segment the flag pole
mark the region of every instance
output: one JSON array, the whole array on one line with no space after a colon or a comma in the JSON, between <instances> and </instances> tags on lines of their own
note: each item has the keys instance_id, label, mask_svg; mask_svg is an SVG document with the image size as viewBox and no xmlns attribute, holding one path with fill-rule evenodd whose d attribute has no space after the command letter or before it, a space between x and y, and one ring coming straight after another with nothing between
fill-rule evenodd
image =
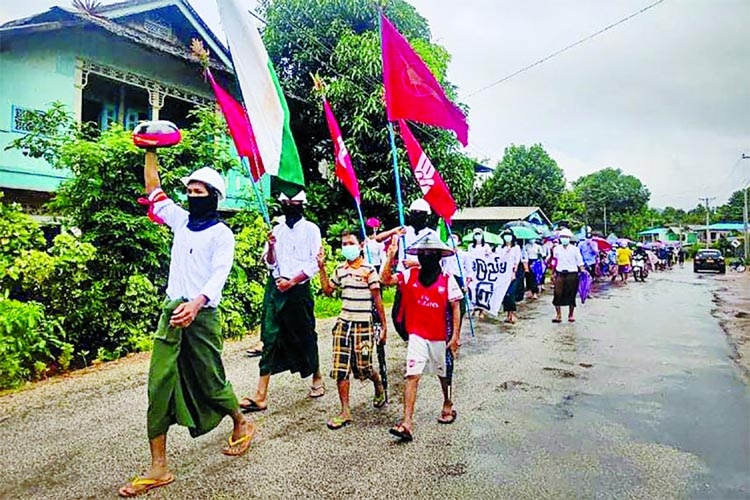
<instances>
[{"instance_id":1,"label":"flag pole","mask_svg":"<svg viewBox=\"0 0 750 500\"><path fill-rule=\"evenodd\" d=\"M453 240L453 235L450 224L449 225L446 221L445 226L448 232L448 235L451 242L451 246L456 250L455 255L458 266L460 276L465 288L468 290L468 285L465 278L461 261L458 254L458 250ZM464 299L466 306L467 315L469 320L471 336L474 338L475 334L472 316L472 311L469 299L467 293L464 293Z\"/></svg>"},{"instance_id":2,"label":"flag pole","mask_svg":"<svg viewBox=\"0 0 750 500\"><path fill-rule=\"evenodd\" d=\"M390 142L396 190L396 195L400 228L405 225L404 211L402 197L400 178L398 166L397 153L393 124L389 121L388 123L388 127ZM405 259L405 250L404 246L405 242L405 238L401 234L399 249L400 254L399 259L400 262Z\"/></svg>"},{"instance_id":3,"label":"flag pole","mask_svg":"<svg viewBox=\"0 0 750 500\"><path fill-rule=\"evenodd\" d=\"M258 206L260 212L265 222L270 229L271 223L269 214L267 208L254 177L250 166L247 157L243 156L242 155L241 160L243 165L248 172Z\"/></svg>"}]
</instances>

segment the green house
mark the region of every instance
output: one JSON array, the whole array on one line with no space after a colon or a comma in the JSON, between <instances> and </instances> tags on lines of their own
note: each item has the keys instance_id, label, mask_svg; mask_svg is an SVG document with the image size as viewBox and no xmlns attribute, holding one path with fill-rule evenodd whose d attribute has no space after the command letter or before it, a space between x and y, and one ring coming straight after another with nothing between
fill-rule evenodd
<instances>
[{"instance_id":1,"label":"green house","mask_svg":"<svg viewBox=\"0 0 750 500\"><path fill-rule=\"evenodd\" d=\"M8 199L33 207L41 205L66 177L67 173L53 168L42 160L25 157L17 151L3 149L15 138L24 133L25 116L46 108L53 102L60 101L72 111L77 120L96 123L102 129L115 122L131 130L142 120L167 119L182 127L189 124L188 112L196 105L215 103L210 88L202 78L199 66L190 59L189 45L192 38L201 39L212 54L212 71L225 88L236 89L229 53L185 0L130 0L125 2L98 7L94 14L71 8L54 7L43 13L3 24L0 28L0 188ZM221 207L226 210L238 209L250 198L249 180L238 170L227 175L228 198Z\"/></svg>"}]
</instances>

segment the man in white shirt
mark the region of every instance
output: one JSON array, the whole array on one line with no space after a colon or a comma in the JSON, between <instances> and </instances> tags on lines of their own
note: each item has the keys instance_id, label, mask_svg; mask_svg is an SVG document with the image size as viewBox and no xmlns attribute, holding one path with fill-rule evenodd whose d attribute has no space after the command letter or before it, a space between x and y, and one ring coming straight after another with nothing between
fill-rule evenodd
<instances>
[{"instance_id":1,"label":"man in white shirt","mask_svg":"<svg viewBox=\"0 0 750 500\"><path fill-rule=\"evenodd\" d=\"M225 198L225 184L219 173L207 166L182 179L187 188L188 211L178 206L161 190L155 152L147 151L144 171L145 185L154 214L174 232L167 291L154 341L149 373L148 391L147 430L151 453L151 469L142 477L137 477L118 491L121 497L133 497L152 489L168 485L176 479L167 466L166 438L169 427L175 423L189 428L191 436L197 437L215 428L225 416L232 416L234 429L222 451L225 455L238 456L247 451L256 429L255 425L240 413L237 399L231 385L226 379L221 356L223 342L217 310L223 288L233 264L234 238L230 229L218 219L218 200Z\"/></svg>"},{"instance_id":2,"label":"man in white shirt","mask_svg":"<svg viewBox=\"0 0 750 500\"><path fill-rule=\"evenodd\" d=\"M416 256L406 253L407 249L430 234L432 235L439 236L436 231L428 226L428 219L432 212L430 207L426 200L422 198L418 198L411 203L409 209L409 216L408 220L409 224L405 226L405 232L402 239L398 240L403 244L399 247L399 261L397 265L397 271L402 272L407 268L419 265Z\"/></svg>"},{"instance_id":3,"label":"man in white shirt","mask_svg":"<svg viewBox=\"0 0 750 500\"><path fill-rule=\"evenodd\" d=\"M565 228L560 231L560 245L554 246L552 254L556 262L555 270L553 303L556 311L556 315L552 322L561 324L561 309L564 305L569 307L568 322L574 322L574 310L576 306L576 295L578 291L579 279L578 273L584 271L584 262L580 249L571 243L573 235L569 229Z\"/></svg>"},{"instance_id":4,"label":"man in white shirt","mask_svg":"<svg viewBox=\"0 0 750 500\"><path fill-rule=\"evenodd\" d=\"M313 376L309 397L318 398L326 393L319 365L317 335L315 331L314 303L310 284L310 280L318 271L317 255L321 248L321 235L318 226L304 218L305 191L300 191L291 198L283 193L278 197L285 220L274 227L269 236L262 258L271 271L264 295L264 310L261 325L262 355L259 363L260 375L254 398L245 397L239 402L243 412L264 411L267 407L267 393L271 375L288 371L299 374L303 378Z\"/></svg>"}]
</instances>

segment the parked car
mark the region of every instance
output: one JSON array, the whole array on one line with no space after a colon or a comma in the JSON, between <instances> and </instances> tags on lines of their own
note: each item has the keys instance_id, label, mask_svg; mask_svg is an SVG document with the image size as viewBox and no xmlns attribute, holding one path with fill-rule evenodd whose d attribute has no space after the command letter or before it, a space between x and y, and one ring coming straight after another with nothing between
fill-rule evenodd
<instances>
[{"instance_id":1,"label":"parked car","mask_svg":"<svg viewBox=\"0 0 750 500\"><path fill-rule=\"evenodd\" d=\"M697 252L694 259L693 269L696 273L700 271L711 270L717 271L723 275L726 271L726 263L724 258L719 250L711 249L704 249Z\"/></svg>"}]
</instances>

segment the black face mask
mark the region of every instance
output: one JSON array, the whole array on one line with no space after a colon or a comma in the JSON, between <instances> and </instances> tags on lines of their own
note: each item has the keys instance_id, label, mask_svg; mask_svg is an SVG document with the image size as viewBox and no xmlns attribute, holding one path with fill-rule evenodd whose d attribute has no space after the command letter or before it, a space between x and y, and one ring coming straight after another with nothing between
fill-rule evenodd
<instances>
[{"instance_id":1,"label":"black face mask","mask_svg":"<svg viewBox=\"0 0 750 500\"><path fill-rule=\"evenodd\" d=\"M441 271L440 261L442 256L438 253L433 253L425 254L421 253L417 255L420 266L418 281L424 286L430 286L436 281Z\"/></svg>"},{"instance_id":2,"label":"black face mask","mask_svg":"<svg viewBox=\"0 0 750 500\"><path fill-rule=\"evenodd\" d=\"M281 211L285 218L285 222L288 227L291 228L303 217L303 206L300 204L281 204Z\"/></svg>"},{"instance_id":3,"label":"black face mask","mask_svg":"<svg viewBox=\"0 0 750 500\"><path fill-rule=\"evenodd\" d=\"M427 226L427 213L419 211L415 211L409 215L409 224L414 228L415 232L419 232Z\"/></svg>"},{"instance_id":4,"label":"black face mask","mask_svg":"<svg viewBox=\"0 0 750 500\"><path fill-rule=\"evenodd\" d=\"M189 221L187 227L192 231L201 231L210 227L219 222L218 207L218 193L211 191L208 196L188 196Z\"/></svg>"}]
</instances>

